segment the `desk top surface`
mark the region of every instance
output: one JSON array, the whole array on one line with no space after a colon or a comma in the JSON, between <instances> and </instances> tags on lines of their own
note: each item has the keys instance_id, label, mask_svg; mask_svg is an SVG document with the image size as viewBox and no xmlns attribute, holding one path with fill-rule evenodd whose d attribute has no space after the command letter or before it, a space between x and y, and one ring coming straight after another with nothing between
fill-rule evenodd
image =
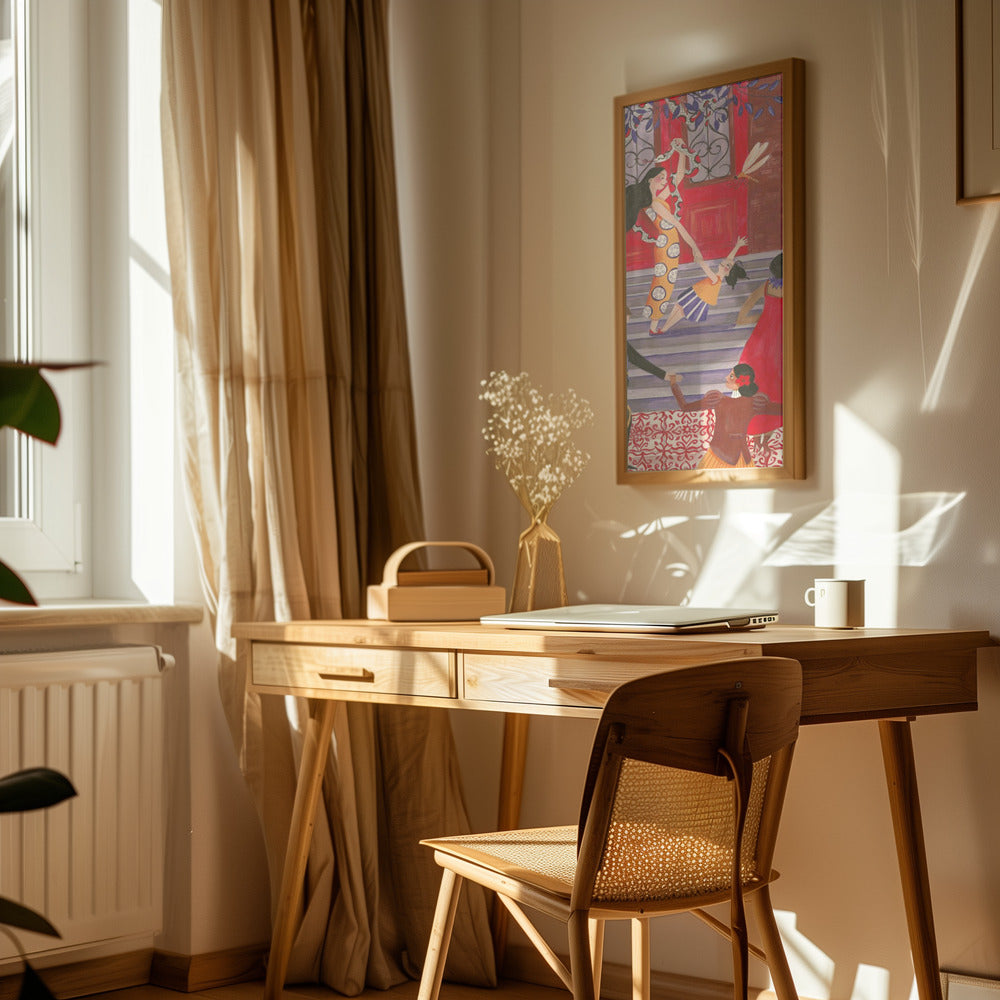
<instances>
[{"instance_id":1,"label":"desk top surface","mask_svg":"<svg viewBox=\"0 0 1000 1000\"><path fill-rule=\"evenodd\" d=\"M810 626L773 625L757 630L659 635L572 631L541 631L485 626L477 622L439 623L408 623L362 620L319 621L236 623L232 631L236 638L261 642L456 650L474 652L488 651L527 655L661 656L687 648L713 646L736 655L784 655L806 660L824 656L852 656L892 652L974 649L994 644L987 630L895 629L823 629Z\"/></svg>"}]
</instances>

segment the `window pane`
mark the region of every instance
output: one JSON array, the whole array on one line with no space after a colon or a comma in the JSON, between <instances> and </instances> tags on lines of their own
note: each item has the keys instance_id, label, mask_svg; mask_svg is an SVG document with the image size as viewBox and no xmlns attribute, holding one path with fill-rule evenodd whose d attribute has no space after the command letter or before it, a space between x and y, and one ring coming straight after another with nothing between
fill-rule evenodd
<instances>
[{"instance_id":1,"label":"window pane","mask_svg":"<svg viewBox=\"0 0 1000 1000\"><path fill-rule=\"evenodd\" d=\"M0 357L10 359L17 357L19 340L17 301L18 297L17 162L18 154L16 138L17 106L16 72L17 56L13 30L13 0L0 0ZM5 429L0 435L0 517L24 516L18 488L18 456L23 444L14 432Z\"/></svg>"}]
</instances>

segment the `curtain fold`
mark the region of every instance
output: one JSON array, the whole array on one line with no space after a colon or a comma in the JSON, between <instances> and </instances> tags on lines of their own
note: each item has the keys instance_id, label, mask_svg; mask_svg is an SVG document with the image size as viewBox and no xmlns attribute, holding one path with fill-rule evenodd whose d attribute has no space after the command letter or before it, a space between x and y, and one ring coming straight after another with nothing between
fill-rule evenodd
<instances>
[{"instance_id":1,"label":"curtain fold","mask_svg":"<svg viewBox=\"0 0 1000 1000\"><path fill-rule=\"evenodd\" d=\"M380 576L384 560L399 544L423 537L397 226L387 58L385 0L164 0L162 134L185 485L219 657L219 687L236 750L262 820L274 905L287 840L301 727L309 703L253 695L229 629L234 621L360 617L366 584ZM447 712L339 705L306 877L302 917L287 980L324 982L347 995L399 983L422 964L436 896L437 870L419 837L468 830ZM459 915L448 977L479 985L495 984L484 898L471 893Z\"/></svg>"}]
</instances>

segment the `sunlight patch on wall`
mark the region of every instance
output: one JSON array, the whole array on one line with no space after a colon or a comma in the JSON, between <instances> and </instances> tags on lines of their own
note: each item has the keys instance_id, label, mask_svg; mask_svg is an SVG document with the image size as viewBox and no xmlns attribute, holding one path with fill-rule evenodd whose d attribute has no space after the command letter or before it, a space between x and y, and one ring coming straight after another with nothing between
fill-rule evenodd
<instances>
[{"instance_id":1,"label":"sunlight patch on wall","mask_svg":"<svg viewBox=\"0 0 1000 1000\"><path fill-rule=\"evenodd\" d=\"M873 53L872 64L873 70L871 100L875 136L882 159L885 211L886 272L889 272L888 242L889 224L889 128L891 119L888 97L888 74L886 54L885 36L881 4L874 4L872 10L872 35Z\"/></svg>"},{"instance_id":2,"label":"sunlight patch on wall","mask_svg":"<svg viewBox=\"0 0 1000 1000\"><path fill-rule=\"evenodd\" d=\"M867 579L865 624L881 627L894 627L897 623L899 501L900 495L901 462L898 450L842 404L836 404L834 412L834 491L838 502L834 544L834 576L851 579ZM864 538L864 547L860 550L855 543L858 538Z\"/></svg>"},{"instance_id":3,"label":"sunlight patch on wall","mask_svg":"<svg viewBox=\"0 0 1000 1000\"><path fill-rule=\"evenodd\" d=\"M754 586L768 586L757 575L777 531L789 515L774 512L774 490L764 490L726 491L716 531L690 594L689 603L697 607L735 606L737 602L749 600L776 602L774 595L739 596Z\"/></svg>"},{"instance_id":4,"label":"sunlight patch on wall","mask_svg":"<svg viewBox=\"0 0 1000 1000\"><path fill-rule=\"evenodd\" d=\"M130 466L132 579L147 600L153 602L174 600L174 369L172 316L163 199L149 194L163 190L159 129L160 63L149 54L160 52L160 5L154 0L130 0L128 9L128 163L130 256L129 287L131 454Z\"/></svg>"},{"instance_id":5,"label":"sunlight patch on wall","mask_svg":"<svg viewBox=\"0 0 1000 1000\"><path fill-rule=\"evenodd\" d=\"M981 212L980 222L963 278L944 340L931 376L928 382L921 405L921 412L934 412L939 405L947 371L957 339L957 335L973 288L977 280L1000 213L1000 205L994 204L978 206Z\"/></svg>"},{"instance_id":6,"label":"sunlight patch on wall","mask_svg":"<svg viewBox=\"0 0 1000 1000\"><path fill-rule=\"evenodd\" d=\"M789 520L790 531L776 546L766 560L766 564L772 566L834 565L838 550L850 563L874 558L874 553L881 553L896 566L926 566L941 549L954 526L957 509L965 497L966 493L926 492L899 497L898 529L888 538L875 537L875 545L867 532L843 530L846 519L840 497L830 503L794 511ZM868 494L841 498L850 509L864 506L871 499Z\"/></svg>"},{"instance_id":7,"label":"sunlight patch on wall","mask_svg":"<svg viewBox=\"0 0 1000 1000\"><path fill-rule=\"evenodd\" d=\"M923 110L920 92L919 52L916 4L914 0L906 0L903 5L903 80L905 92L907 129L909 148L909 172L904 220L910 251L911 263L915 271L919 343L924 385L927 386L927 354L925 344L921 289L924 248L921 188L921 117Z\"/></svg>"},{"instance_id":8,"label":"sunlight patch on wall","mask_svg":"<svg viewBox=\"0 0 1000 1000\"><path fill-rule=\"evenodd\" d=\"M797 928L797 916L794 912L775 909L775 918L797 992L800 997L808 997L812 1000L831 1000L835 967L835 961ZM881 967L859 963L849 1000L889 1000L890 972ZM774 992L774 982L769 980L770 991Z\"/></svg>"},{"instance_id":9,"label":"sunlight patch on wall","mask_svg":"<svg viewBox=\"0 0 1000 1000\"><path fill-rule=\"evenodd\" d=\"M797 929L797 916L794 912L775 910L775 917L795 986L800 997L808 997L812 1000L830 1000L835 966L834 960Z\"/></svg>"},{"instance_id":10,"label":"sunlight patch on wall","mask_svg":"<svg viewBox=\"0 0 1000 1000\"><path fill-rule=\"evenodd\" d=\"M941 551L953 531L965 493L937 492L911 493L897 498L855 489L828 502L793 509L787 512L773 511L758 491L733 493L733 499L719 515L662 516L629 528L613 521L595 524L597 534L616 536L619 549L629 556L615 600L643 602L661 600L659 593L649 592L650 580L691 581L685 598L686 603L716 605L724 595L738 595L739 602L770 600L771 579L759 570L797 566L814 567L817 575L831 573L830 567L862 566L863 575L872 579L874 570L894 574L899 567L928 566ZM892 501L897 506L876 522L851 523L858 511L880 511ZM574 598L582 603L591 599L591 595L578 592ZM759 587L752 596L740 587ZM1000 558L995 552L986 557Z\"/></svg>"},{"instance_id":11,"label":"sunlight patch on wall","mask_svg":"<svg viewBox=\"0 0 1000 1000\"><path fill-rule=\"evenodd\" d=\"M890 979L888 970L880 967L864 964L859 964L851 994L851 1000L888 1000Z\"/></svg>"},{"instance_id":12,"label":"sunlight patch on wall","mask_svg":"<svg viewBox=\"0 0 1000 1000\"><path fill-rule=\"evenodd\" d=\"M683 524L690 519L686 516L673 516L671 517L660 517L621 532L620 537L624 540L631 540L641 537L653 536Z\"/></svg>"}]
</instances>

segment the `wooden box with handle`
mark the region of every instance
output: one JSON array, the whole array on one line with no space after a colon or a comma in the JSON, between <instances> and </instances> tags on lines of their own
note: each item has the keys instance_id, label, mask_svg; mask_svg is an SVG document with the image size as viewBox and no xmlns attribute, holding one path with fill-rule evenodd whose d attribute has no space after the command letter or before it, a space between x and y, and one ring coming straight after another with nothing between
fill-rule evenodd
<instances>
[{"instance_id":1,"label":"wooden box with handle","mask_svg":"<svg viewBox=\"0 0 1000 1000\"><path fill-rule=\"evenodd\" d=\"M414 542L398 548L386 562L382 583L367 587L367 614L369 619L414 622L478 620L482 615L500 613L505 610L506 595L504 588L494 584L495 571L492 561L486 552L472 543L453 541L439 542ZM408 556L423 548L458 548L472 554L478 563L477 567L468 569L404 570L400 566Z\"/></svg>"}]
</instances>

